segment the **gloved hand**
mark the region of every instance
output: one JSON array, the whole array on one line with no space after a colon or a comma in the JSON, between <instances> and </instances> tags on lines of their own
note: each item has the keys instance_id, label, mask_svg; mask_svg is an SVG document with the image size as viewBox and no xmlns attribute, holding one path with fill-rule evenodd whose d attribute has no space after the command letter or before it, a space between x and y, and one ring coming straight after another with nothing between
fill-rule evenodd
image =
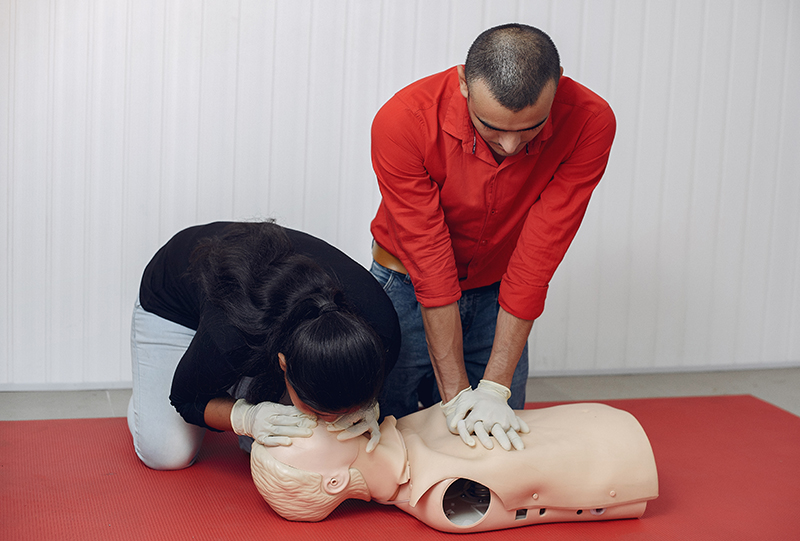
<instances>
[{"instance_id":1,"label":"gloved hand","mask_svg":"<svg viewBox=\"0 0 800 541\"><path fill-rule=\"evenodd\" d=\"M327 430L333 432L340 431L336 439L342 441L351 439L370 431L370 439L366 448L367 453L372 452L379 443L381 435L378 423L379 413L379 406L376 401L373 406L368 406L352 413L346 414L340 417L335 421L327 424Z\"/></svg>"},{"instance_id":2,"label":"gloved hand","mask_svg":"<svg viewBox=\"0 0 800 541\"><path fill-rule=\"evenodd\" d=\"M252 437L258 442L266 446L291 445L291 437L308 437L312 435L312 430L316 425L316 419L299 411L296 407L269 402L264 402L254 405L250 404L243 399L239 399L235 402L231 412L230 420L234 432L239 435L246 435Z\"/></svg>"},{"instance_id":3,"label":"gloved hand","mask_svg":"<svg viewBox=\"0 0 800 541\"><path fill-rule=\"evenodd\" d=\"M489 380L481 380L476 390L468 388L461 391L455 398L441 405L446 416L448 429L461 437L462 441L471 447L475 446L473 433L485 448L492 449L494 445L489 434L494 437L504 450L511 450L512 446L516 449L523 449L524 445L518 433L528 433L529 429L525 422L517 416L508 405L507 401L511 394L510 390L504 386Z\"/></svg>"}]
</instances>

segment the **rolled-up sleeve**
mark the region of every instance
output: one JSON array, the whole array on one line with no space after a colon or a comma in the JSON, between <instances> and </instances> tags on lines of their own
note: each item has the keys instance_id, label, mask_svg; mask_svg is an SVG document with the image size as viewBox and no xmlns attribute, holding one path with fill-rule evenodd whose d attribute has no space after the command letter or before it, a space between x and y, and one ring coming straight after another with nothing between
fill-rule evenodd
<instances>
[{"instance_id":1,"label":"rolled-up sleeve","mask_svg":"<svg viewBox=\"0 0 800 541\"><path fill-rule=\"evenodd\" d=\"M440 200L440 187L427 171L424 162L427 151L425 141L435 141L438 136L438 126L428 124L423 117L406 108L401 100L395 99L387 103L377 114L372 124L372 160L382 197L381 209L378 216L381 224L375 224L389 239L380 238L380 242L403 262L410 274L419 302L426 306L441 306L457 301L461 296L456 265L449 231Z\"/></svg>"},{"instance_id":2,"label":"rolled-up sleeve","mask_svg":"<svg viewBox=\"0 0 800 541\"><path fill-rule=\"evenodd\" d=\"M586 212L591 195L605 172L616 129L615 117L609 106L588 117L582 127L574 127L579 135L573 152L558 168L538 199L531 207L500 286L500 303L506 311L522 319L533 320L540 316L543 311L549 283L576 234Z\"/></svg>"}]
</instances>

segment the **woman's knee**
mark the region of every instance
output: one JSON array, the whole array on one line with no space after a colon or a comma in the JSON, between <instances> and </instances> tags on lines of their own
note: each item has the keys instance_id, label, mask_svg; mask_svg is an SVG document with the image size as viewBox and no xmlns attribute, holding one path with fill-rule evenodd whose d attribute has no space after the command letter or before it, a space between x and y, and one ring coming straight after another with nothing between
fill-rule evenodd
<instances>
[{"instance_id":1,"label":"woman's knee","mask_svg":"<svg viewBox=\"0 0 800 541\"><path fill-rule=\"evenodd\" d=\"M149 440L144 438L134 438L134 445L137 455L144 464L153 470L179 470L192 465L196 459L202 440L202 435L198 438L167 438L160 441Z\"/></svg>"},{"instance_id":2,"label":"woman's knee","mask_svg":"<svg viewBox=\"0 0 800 541\"><path fill-rule=\"evenodd\" d=\"M168 423L154 423L150 426L142 426L142 422L137 422L132 399L128 411L128 424L133 440L134 448L137 455L143 463L152 469L159 470L174 470L186 468L194 462L199 451L205 432L203 428L187 424L172 426Z\"/></svg>"}]
</instances>

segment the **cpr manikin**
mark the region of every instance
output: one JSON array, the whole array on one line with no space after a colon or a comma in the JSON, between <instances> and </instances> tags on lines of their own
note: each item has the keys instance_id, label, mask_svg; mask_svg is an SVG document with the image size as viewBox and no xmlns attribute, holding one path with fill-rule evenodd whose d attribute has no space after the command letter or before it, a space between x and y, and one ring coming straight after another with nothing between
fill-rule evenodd
<instances>
[{"instance_id":1,"label":"cpr manikin","mask_svg":"<svg viewBox=\"0 0 800 541\"><path fill-rule=\"evenodd\" d=\"M370 453L366 453L367 437L340 442L321 422L311 438L295 438L291 446L268 448L254 442L251 452L251 471L258 490L273 509L287 520L321 521L346 498L372 500L396 506L434 528L451 532L485 531L549 522L598 520L641 517L648 501L658 496L657 471L648 438L635 418L626 412L601 404L587 403L516 412L529 426L531 432L521 435L525 448L508 452L497 446L490 451L479 445L468 447L450 433L440 408L435 406L397 420L390 416L382 423L380 444Z\"/></svg>"}]
</instances>

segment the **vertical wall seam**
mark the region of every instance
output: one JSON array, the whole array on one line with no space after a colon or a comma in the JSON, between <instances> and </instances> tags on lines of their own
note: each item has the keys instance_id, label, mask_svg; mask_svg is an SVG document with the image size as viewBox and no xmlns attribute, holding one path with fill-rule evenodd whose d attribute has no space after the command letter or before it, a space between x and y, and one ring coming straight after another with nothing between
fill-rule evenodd
<instances>
[{"instance_id":1,"label":"vertical wall seam","mask_svg":"<svg viewBox=\"0 0 800 541\"><path fill-rule=\"evenodd\" d=\"M606 91L608 97L607 102L610 104L614 103L615 94L613 85L614 75L617 71L616 57L617 41L616 37L618 28L617 22L618 8L618 4L617 0L611 0L611 15L610 19L611 23L609 34L611 38L608 53L607 63L610 74ZM594 328L594 332L592 338L594 344L592 358L587 368L597 370L600 359L600 338L601 334L600 323L600 317L595 321ZM600 232L597 249L599 253L603 253L606 244L602 233L604 229L602 225L604 221L604 215L608 214L608 210L603 210L600 215ZM598 306L602 312L602 308L600 305L601 301L604 297L604 285L603 274L601 271L597 284L597 298Z\"/></svg>"},{"instance_id":2,"label":"vertical wall seam","mask_svg":"<svg viewBox=\"0 0 800 541\"><path fill-rule=\"evenodd\" d=\"M740 331L745 324L744 319L750 320L749 316L743 319L742 299L747 297L745 290L746 285L745 274L746 261L745 256L748 245L747 234L751 226L750 211L751 204L749 196L751 191L753 167L755 156L753 143L755 139L756 110L761 92L760 78L756 76L753 79L753 98L750 113L750 129L748 130L749 150L746 167L746 196L747 200L741 228L741 242L739 254L739 301L735 306L736 317L734 325ZM759 19L757 27L758 36L757 41L756 64L760 66L760 60L763 56L764 22L764 5L763 0L760 4ZM742 364L741 347L736 347L737 353L733 364ZM743 332L737 332L737 341L740 346ZM760 342L757 350L761 350L760 343L764 336L751 338ZM743 361L748 364L753 361L747 359Z\"/></svg>"},{"instance_id":3,"label":"vertical wall seam","mask_svg":"<svg viewBox=\"0 0 800 541\"><path fill-rule=\"evenodd\" d=\"M588 25L586 13L588 6L584 0L581 0L580 5L580 9L578 10L580 19L576 25L581 31L578 33L576 46L578 51L576 73L580 75L581 79L583 79L584 73L585 57L584 38Z\"/></svg>"},{"instance_id":4,"label":"vertical wall seam","mask_svg":"<svg viewBox=\"0 0 800 541\"><path fill-rule=\"evenodd\" d=\"M202 0L200 11L200 34L199 47L200 51L199 60L198 86L197 123L195 165L195 204L194 221L196 224L199 220L201 191L201 184L200 180L201 170L201 146L203 126L202 123L203 95L203 85L205 61L205 36L206 26L205 13L206 1Z\"/></svg>"},{"instance_id":5,"label":"vertical wall seam","mask_svg":"<svg viewBox=\"0 0 800 541\"><path fill-rule=\"evenodd\" d=\"M795 213L795 258L790 287L792 306L790 313L789 329L800 329L800 302L796 302L800 299L800 213ZM792 51L793 38L798 39L797 33L798 25L791 25L795 18L794 10L798 8L796 2L788 2L789 10L786 22L787 27L786 42L787 51ZM794 361L800 361L800 333L790 333L787 354L787 358L791 358L791 355L795 355ZM784 66L784 73L793 73L791 62L791 53L787 53ZM788 76L784 88L784 100L787 100L788 92ZM782 119L786 121L786 115Z\"/></svg>"},{"instance_id":6,"label":"vertical wall seam","mask_svg":"<svg viewBox=\"0 0 800 541\"><path fill-rule=\"evenodd\" d=\"M768 218L770 223L769 228L770 233L766 239L767 249L766 261L770 264L766 270L764 285L764 294L762 298L763 312L766 316L773 283L770 279L773 262L775 232L777 228L777 215L773 211ZM775 187L772 195L770 208L774 209L778 208L779 187L781 183L779 174L782 154L781 140L785 125L786 115L780 114L778 121L778 128L775 133L775 176ZM785 97L787 78L787 50L789 31L789 12L784 17L787 42L784 42L784 50L783 69L779 75L779 82L776 86L781 88L777 106L778 111L784 111ZM765 316L761 322L761 342L759 348L760 359L755 362L766 361L766 340L769 318ZM762 1L762 28L764 24L764 5ZM762 31L762 39L764 34Z\"/></svg>"},{"instance_id":7,"label":"vertical wall seam","mask_svg":"<svg viewBox=\"0 0 800 541\"><path fill-rule=\"evenodd\" d=\"M54 180L54 170L53 166L55 137L54 132L55 102L55 24L55 1L50 0L48 14L48 65L46 86L47 90L46 105L46 112L45 189L45 204L46 214L44 218L45 226L45 282L44 286L45 296L44 335L44 359L45 381L49 383L52 381L52 356L53 322L54 312L52 304L53 300L53 258L52 254L53 246L53 199L52 195Z\"/></svg>"},{"instance_id":8,"label":"vertical wall seam","mask_svg":"<svg viewBox=\"0 0 800 541\"><path fill-rule=\"evenodd\" d=\"M586 31L588 18L587 16L588 6L587 2L582 0L580 4L579 15L580 18L576 25L580 30L576 46L578 53L578 60L577 73L583 74L583 67L585 64L585 57L586 53L584 36ZM574 305L571 301L565 304L565 313L566 329L572 328L572 321L574 317ZM569 359L571 355L570 348L570 333L568 331L564 333L564 349L567 353L567 366L569 366ZM577 358L575 360L582 370L593 364L593 359ZM571 284L575 281L575 276L574 272L566 272L565 277L569 285L568 290L573 289ZM593 343L593 349L596 349L597 324L592 337ZM592 259L597 258L597 245L593 247ZM592 303L598 306L600 298L595 295ZM585 223L585 213L580 224ZM588 212L588 208L584 212Z\"/></svg>"},{"instance_id":9,"label":"vertical wall seam","mask_svg":"<svg viewBox=\"0 0 800 541\"><path fill-rule=\"evenodd\" d=\"M14 343L13 323L12 316L14 312L13 283L13 273L14 249L13 238L14 222L13 187L15 178L14 159L15 96L16 54L17 16L15 0L11 0L8 4L9 35L8 40L8 91L5 105L8 119L6 148L7 158L5 169L7 181L6 190L6 207L5 218L7 225L6 237L7 255L5 270L5 296L7 300L5 307L7 325L3 332L5 334L4 347L6 354L6 374L7 382L14 383L13 355Z\"/></svg>"},{"instance_id":10,"label":"vertical wall seam","mask_svg":"<svg viewBox=\"0 0 800 541\"><path fill-rule=\"evenodd\" d=\"M93 136L92 128L93 102L92 98L93 90L92 78L94 67L93 58L95 33L94 2L90 1L87 5L87 12L86 73L86 84L85 130L86 134L85 144L84 169L85 173L83 188L84 211L83 216L83 260L85 268L90 268L86 263L90 261L89 252L90 244L89 233L91 229L89 214L91 207L92 165L91 159ZM81 311L84 323L89 317L89 309L86 299L85 292L89 291L89 278L88 273L84 271L82 279L82 289L84 293L81 297ZM81 351L88 351L89 336L87 338L87 325L81 325ZM78 361L81 375L85 381L86 375L86 355L82 355Z\"/></svg>"},{"instance_id":11,"label":"vertical wall seam","mask_svg":"<svg viewBox=\"0 0 800 541\"><path fill-rule=\"evenodd\" d=\"M723 107L724 111L718 168L716 198L717 204L715 210L714 224L716 233L714 237L711 253L711 275L713 283L719 270L718 258L720 251L720 239L723 233L722 228L722 207L724 180L726 173L726 158L729 145L728 128L733 81L734 49L732 41L736 27L737 13L735 3L731 9L730 29L728 50L726 91L723 100ZM710 314L714 315L717 311L716 296L712 296ZM712 351L712 344L708 341L708 348L709 358ZM707 9L711 9L708 3Z\"/></svg>"},{"instance_id":12,"label":"vertical wall seam","mask_svg":"<svg viewBox=\"0 0 800 541\"><path fill-rule=\"evenodd\" d=\"M481 0L481 6L480 10L481 16L481 23L480 28L483 30L488 29L490 25L489 20L489 7L486 0ZM448 17L448 44L452 44L453 28L454 22L453 24L454 17L450 15ZM447 11L450 14L454 13L458 8L458 0L450 0L450 10ZM460 51L464 59L466 58L467 51ZM477 35L473 37L473 39L477 37ZM449 54L452 51L448 51Z\"/></svg>"},{"instance_id":13,"label":"vertical wall seam","mask_svg":"<svg viewBox=\"0 0 800 541\"><path fill-rule=\"evenodd\" d=\"M769 281L771 262L771 255L773 251L773 236L770 234L766 240L766 249L767 247L766 260L767 264L764 277L760 300L761 308L760 312L763 316L761 332L754 339L758 341L758 345L759 359L746 359L748 364L755 362L758 363L766 360L764 357L766 323L767 319L766 315L768 303ZM767 33L766 22L767 13L766 2L763 0L761 2L759 48L759 59L763 58L766 49L765 38ZM758 97L762 90L761 77L757 77L756 98L754 101L754 111L753 115L754 119L758 117L756 110L759 101ZM773 191L772 198L773 204L778 192L777 186L778 182L777 175L777 151L776 153L776 170L775 183L772 187ZM749 183L753 181L753 171L755 156L753 155L750 166ZM771 225L774 225L775 215L773 211L770 215ZM751 145L751 151L754 155L755 150ZM761 60L757 64L762 65ZM774 204L770 207L774 210ZM780 106L777 110L781 110Z\"/></svg>"},{"instance_id":14,"label":"vertical wall seam","mask_svg":"<svg viewBox=\"0 0 800 541\"><path fill-rule=\"evenodd\" d=\"M386 47L383 37L386 33L384 30L386 26L385 16L386 12L386 4L387 0L383 0L379 5L378 18L377 48L378 46L376 71L377 73L375 88L375 112L382 104L381 81L385 80L384 58ZM371 182L370 201L379 200L380 189L377 181L377 177L374 177L374 182ZM371 133L370 135L370 160L371 158Z\"/></svg>"},{"instance_id":15,"label":"vertical wall seam","mask_svg":"<svg viewBox=\"0 0 800 541\"><path fill-rule=\"evenodd\" d=\"M709 5L708 0L703 0L702 15L702 31L697 79L697 97L692 117L699 120L702 97L702 90L705 84L705 68L708 44L707 35L707 26L709 19L708 13ZM694 199L698 173L697 144L699 137L699 129L700 123L695 121L691 135L692 141L690 153L690 163L687 169L690 173L688 197L686 202L690 205ZM684 326L683 335L684 345L681 357L685 365L686 359L686 346L689 318L689 301L684 306ZM690 251L691 240L687 236L684 248L684 256L688 266L690 259ZM688 222L687 234L691 236L694 211L690 206ZM708 343L707 339L704 343Z\"/></svg>"},{"instance_id":16,"label":"vertical wall seam","mask_svg":"<svg viewBox=\"0 0 800 541\"><path fill-rule=\"evenodd\" d=\"M309 134L311 126L311 122L309 113L311 105L311 92L310 85L312 77L313 34L315 19L315 1L309 3L309 13L307 43L308 51L306 61L306 79L307 83L305 99L305 111L303 141L305 149L309 149L310 142L310 138ZM301 180L300 185L300 192L301 210L300 223L303 229L308 230L310 225L306 223L307 210L306 205L307 183L309 182L308 175L308 160L303 160L300 173Z\"/></svg>"},{"instance_id":17,"label":"vertical wall seam","mask_svg":"<svg viewBox=\"0 0 800 541\"><path fill-rule=\"evenodd\" d=\"M125 50L123 72L123 127L122 140L121 195L119 219L120 245L125 246L125 220L128 208L126 193L126 187L130 184L131 106L131 97L132 43L133 0L127 0L126 5ZM121 307L126 305L124 292L125 274L125 250L120 250L119 259L120 268L118 272L119 282L118 298ZM117 320L118 330L118 336L124 337L125 322L124 311L121 311ZM121 356L117 361L117 377L121 379L123 362ZM122 354L122 345L124 341L120 340L118 353Z\"/></svg>"},{"instance_id":18,"label":"vertical wall seam","mask_svg":"<svg viewBox=\"0 0 800 541\"><path fill-rule=\"evenodd\" d=\"M649 11L649 4L645 2L642 14L642 23L640 27L640 34L641 52L639 69L640 77L637 92L637 103L634 127L632 162L634 174L634 181L631 200L631 205L635 205L636 193L636 179L639 175L637 174L640 169L640 159L641 149L640 142L641 126L644 106L644 93L645 79L643 75L644 67L649 51L648 44L645 38ZM629 355L631 335L630 331L631 319L631 304L633 300L629 291L628 306L628 321L626 322L625 351L623 366L627 367L630 361ZM631 227L628 236L629 263L633 263L633 227ZM634 212L631 207L629 213Z\"/></svg>"},{"instance_id":19,"label":"vertical wall seam","mask_svg":"<svg viewBox=\"0 0 800 541\"><path fill-rule=\"evenodd\" d=\"M268 151L270 158L268 167L267 190L267 199L265 207L269 216L276 214L272 209L273 196L271 188L274 168L273 164L278 162L275 158L274 140L275 130L274 114L275 112L276 72L277 66L276 57L278 49L277 28L278 11L277 4L273 2L272 7L272 45L271 49L272 53L271 65L270 90L269 117L270 120L268 129L269 133L269 147Z\"/></svg>"},{"instance_id":20,"label":"vertical wall seam","mask_svg":"<svg viewBox=\"0 0 800 541\"><path fill-rule=\"evenodd\" d=\"M676 77L675 70L678 45L678 25L680 10L677 4L672 4L672 24L670 32L671 41L669 57L669 65L667 70L669 83L669 91L666 106L666 119L664 135L665 141L661 152L662 166L658 174L658 214L655 244L655 252L656 262L660 261L664 253L664 218L667 213L665 207L665 200L667 181L667 168L670 156L669 150L675 131L674 127L675 97L674 89L679 79ZM655 295L654 317L655 327L651 353L654 367L658 365L658 348L659 340L663 333L661 306L662 308L661 292ZM663 291L664 282L659 279L655 286L657 290ZM659 278L663 269L659 268L655 273ZM686 84L685 80L680 80L681 83Z\"/></svg>"},{"instance_id":21,"label":"vertical wall seam","mask_svg":"<svg viewBox=\"0 0 800 541\"><path fill-rule=\"evenodd\" d=\"M230 188L231 192L230 212L230 216L236 219L237 168L236 163L238 135L239 103L240 71L241 56L242 22L242 0L237 1L237 24L236 47L233 100L233 104L232 149L231 147L232 156Z\"/></svg>"},{"instance_id":22,"label":"vertical wall seam","mask_svg":"<svg viewBox=\"0 0 800 541\"><path fill-rule=\"evenodd\" d=\"M414 20L416 23L414 26L411 54L412 62L412 77L416 78L418 64L416 55L417 51L417 45L419 42L419 33L422 26L419 22L420 6L421 0L417 0L414 4Z\"/></svg>"},{"instance_id":23,"label":"vertical wall seam","mask_svg":"<svg viewBox=\"0 0 800 541\"><path fill-rule=\"evenodd\" d=\"M169 16L168 15L170 2L165 1L163 5L162 19L161 76L161 92L159 136L158 176L157 183L159 196L157 201L158 237L160 239L164 238L164 215L163 202L165 190L165 150L166 130L167 76L167 51L168 47L167 42Z\"/></svg>"},{"instance_id":24,"label":"vertical wall seam","mask_svg":"<svg viewBox=\"0 0 800 541\"><path fill-rule=\"evenodd\" d=\"M335 232L332 240L334 244L339 245L339 237L342 231L342 222L341 217L344 213L342 207L344 199L343 190L343 185L346 179L343 174L343 170L345 163L345 153L346 129L347 108L348 102L346 94L348 88L347 84L350 62L348 62L349 57L348 52L349 50L347 37L350 31L351 2L345 2L344 29L342 35L342 67L343 81L341 97L339 120L339 131L340 135L339 140L338 157L339 167L337 173L336 183L337 187L336 194L336 201Z\"/></svg>"}]
</instances>

